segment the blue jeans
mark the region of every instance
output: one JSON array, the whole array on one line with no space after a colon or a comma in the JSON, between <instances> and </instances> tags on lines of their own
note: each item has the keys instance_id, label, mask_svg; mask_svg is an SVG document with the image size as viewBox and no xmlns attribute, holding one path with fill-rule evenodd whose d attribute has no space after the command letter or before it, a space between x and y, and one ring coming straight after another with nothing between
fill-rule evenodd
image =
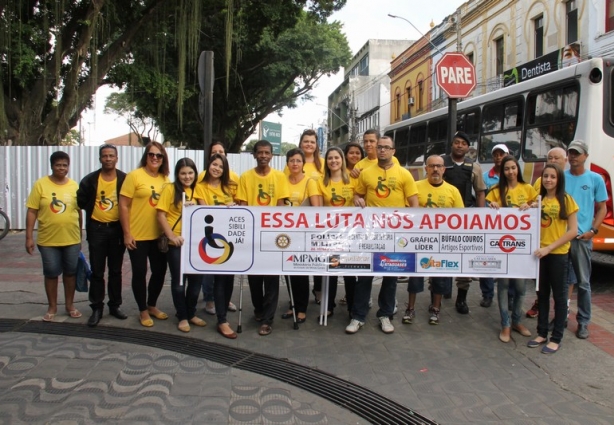
<instances>
[{"instance_id":1,"label":"blue jeans","mask_svg":"<svg viewBox=\"0 0 614 425\"><path fill-rule=\"evenodd\" d=\"M202 282L202 291L205 302L214 302L214 275L208 274L204 274Z\"/></svg>"},{"instance_id":2,"label":"blue jeans","mask_svg":"<svg viewBox=\"0 0 614 425\"><path fill-rule=\"evenodd\" d=\"M592 240L585 240L573 239L571 242L570 257L574 272L578 282L568 282L571 283L577 283L577 312L576 319L579 325L588 325L591 318L591 291L590 280L592 269L591 257L592 247Z\"/></svg>"},{"instance_id":3,"label":"blue jeans","mask_svg":"<svg viewBox=\"0 0 614 425\"><path fill-rule=\"evenodd\" d=\"M359 321L364 322L369 308L368 306L372 288L373 276L359 276L356 283L355 287L354 304L352 308L352 318ZM378 298L379 309L377 312L377 317L383 317L385 316L392 317L395 305L395 301L397 280L396 276L392 277L388 276L382 279L382 284Z\"/></svg>"},{"instance_id":4,"label":"blue jeans","mask_svg":"<svg viewBox=\"0 0 614 425\"><path fill-rule=\"evenodd\" d=\"M494 278L480 278L479 280L481 292L482 292L482 297L491 299L494 298Z\"/></svg>"},{"instance_id":5,"label":"blue jeans","mask_svg":"<svg viewBox=\"0 0 614 425\"><path fill-rule=\"evenodd\" d=\"M442 277L430 276L430 286L432 294L443 295L451 292L452 288L453 278L449 277ZM410 277L407 288L407 292L415 294L420 293L424 291L424 285L425 277Z\"/></svg>"},{"instance_id":6,"label":"blue jeans","mask_svg":"<svg viewBox=\"0 0 614 425\"><path fill-rule=\"evenodd\" d=\"M68 276L75 276L77 271L77 266L80 249L80 244L73 244L75 245L59 246L45 246L37 245L39 251L41 255L43 267L43 275L48 278L56 278L61 274Z\"/></svg>"},{"instance_id":7,"label":"blue jeans","mask_svg":"<svg viewBox=\"0 0 614 425\"><path fill-rule=\"evenodd\" d=\"M185 274L186 282L181 286L180 277L181 247L169 246L167 257L171 278L171 288L173 303L176 310L176 316L180 321L192 319L196 313L196 307L201 286L202 286L202 279L201 275Z\"/></svg>"},{"instance_id":8,"label":"blue jeans","mask_svg":"<svg viewBox=\"0 0 614 425\"><path fill-rule=\"evenodd\" d=\"M510 319L508 311L508 289L510 285L514 285L515 293L512 312L511 324L516 325L520 324L522 313L522 306L524 301L526 288L526 279L510 279L498 278L497 293L501 319L501 323L502 327L510 327Z\"/></svg>"},{"instance_id":9,"label":"blue jeans","mask_svg":"<svg viewBox=\"0 0 614 425\"><path fill-rule=\"evenodd\" d=\"M554 301L554 328L550 340L555 343L560 343L563 337L565 324L567 313L567 305L568 289L567 280L568 258L568 254L550 254L540 260L540 279L538 297L538 312L539 310L537 331L539 336L544 338L548 338L548 321L550 306L550 292Z\"/></svg>"}]
</instances>

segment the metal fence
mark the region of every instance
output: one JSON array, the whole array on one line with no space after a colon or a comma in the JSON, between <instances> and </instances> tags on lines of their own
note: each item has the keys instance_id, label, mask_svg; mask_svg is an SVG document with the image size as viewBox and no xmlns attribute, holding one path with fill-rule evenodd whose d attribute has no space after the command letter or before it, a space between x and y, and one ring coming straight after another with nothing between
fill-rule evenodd
<instances>
[{"instance_id":1,"label":"metal fence","mask_svg":"<svg viewBox=\"0 0 614 425\"><path fill-rule=\"evenodd\" d=\"M49 156L56 151L63 151L69 154L71 160L69 177L78 182L86 175L100 167L98 147L90 146L28 146L24 147L8 146L0 146L0 187L3 191L0 195L0 207L10 216L12 230L25 229L25 223L26 211L25 204L33 183L43 176L50 174ZM137 167L144 151L143 147L118 146L118 168L126 172L133 170ZM171 166L171 174L177 160L186 157L193 159L201 172L204 162L204 154L202 150L186 150L174 148L166 148ZM239 175L255 166L255 161L250 153L227 155L230 168ZM280 156L274 156L270 166L283 171L285 164L285 158Z\"/></svg>"}]
</instances>

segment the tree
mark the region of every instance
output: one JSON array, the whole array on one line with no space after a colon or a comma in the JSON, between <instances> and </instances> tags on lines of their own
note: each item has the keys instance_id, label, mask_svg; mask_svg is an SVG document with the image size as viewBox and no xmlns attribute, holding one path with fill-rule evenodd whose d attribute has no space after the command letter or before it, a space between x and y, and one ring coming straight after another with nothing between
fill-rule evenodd
<instances>
[{"instance_id":1,"label":"tree","mask_svg":"<svg viewBox=\"0 0 614 425\"><path fill-rule=\"evenodd\" d=\"M0 146L11 140L16 145L58 144L79 119L83 111L91 105L92 97L100 86L111 84L108 74L119 63L130 63L135 40L145 44L156 41L148 39L148 35L157 31L159 22L173 23L165 28L173 35L180 47L172 59L179 70L192 69L197 58L201 32L209 31L202 12L215 2L215 15L223 15L223 10L234 8L235 0L144 0L138 1L116 0L0 0ZM246 3L265 9L275 8L282 4L287 4L299 9L307 6L312 16L322 19L345 4L345 0L241 0L241 4ZM221 39L230 41L235 37L231 21L226 26L228 30ZM180 112L183 104L183 90L178 90L174 101ZM179 72L177 82L180 89L185 85L184 72ZM158 52L167 59L165 52Z\"/></svg>"},{"instance_id":2,"label":"tree","mask_svg":"<svg viewBox=\"0 0 614 425\"><path fill-rule=\"evenodd\" d=\"M114 113L124 118L129 126L132 132L137 135L139 144L144 145L144 136L150 140L157 140L159 132L153 120L143 114L139 111L135 102L130 100L130 98L125 92L116 92L110 94L107 98L104 110L105 113Z\"/></svg>"},{"instance_id":3,"label":"tree","mask_svg":"<svg viewBox=\"0 0 614 425\"><path fill-rule=\"evenodd\" d=\"M213 134L225 141L230 152L238 152L245 139L253 132L258 122L271 113L286 107L294 107L297 99L306 96L322 76L334 73L352 57L339 22L327 23L299 9L293 21L291 13L294 9L262 8L260 2L241 2L240 10L235 10L233 39L235 52L227 92L226 79L219 77L225 73L224 13L214 13L220 0L213 0L208 4L214 9L205 12L207 33L201 40L201 50L214 50L215 68ZM115 70L118 81L126 81L126 93L131 94L141 112L153 117L164 135L166 141L187 143L190 148L202 148L202 121L199 115L199 87L194 70L186 71L186 83L182 96L184 103L181 118L174 101L180 88L177 83L180 70L174 63L176 41L163 23L158 23L159 33L149 35L157 42L147 45L141 44L133 50L133 62ZM152 67L151 64L161 60L160 51L168 52L163 66ZM280 6L288 3L280 0Z\"/></svg>"},{"instance_id":4,"label":"tree","mask_svg":"<svg viewBox=\"0 0 614 425\"><path fill-rule=\"evenodd\" d=\"M69 146L74 146L79 145L83 142L82 141L81 135L78 130L74 129L71 129L60 143L60 145Z\"/></svg>"}]
</instances>

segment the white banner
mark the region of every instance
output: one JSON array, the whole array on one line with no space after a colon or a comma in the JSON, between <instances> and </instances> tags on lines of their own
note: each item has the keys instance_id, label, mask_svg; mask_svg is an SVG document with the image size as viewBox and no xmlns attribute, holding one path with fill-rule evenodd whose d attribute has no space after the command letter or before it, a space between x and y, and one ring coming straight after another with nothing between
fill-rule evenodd
<instances>
[{"instance_id":1,"label":"white banner","mask_svg":"<svg viewBox=\"0 0 614 425\"><path fill-rule=\"evenodd\" d=\"M539 247L540 209L533 208L523 212L512 208L496 210L486 208L452 209L405 208L401 209L367 208L267 207L230 207L192 206L184 208L182 230L185 241L183 253L183 272L189 274L222 274L351 275L396 276L400 275L535 278L538 274L538 259L531 254Z\"/></svg>"}]
</instances>

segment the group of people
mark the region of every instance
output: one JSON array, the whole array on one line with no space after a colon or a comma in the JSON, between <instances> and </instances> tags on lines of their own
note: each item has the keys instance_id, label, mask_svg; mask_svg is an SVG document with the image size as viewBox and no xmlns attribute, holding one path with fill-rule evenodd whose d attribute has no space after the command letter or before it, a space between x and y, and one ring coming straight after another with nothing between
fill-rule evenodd
<instances>
[{"instance_id":1,"label":"group of people","mask_svg":"<svg viewBox=\"0 0 614 425\"><path fill-rule=\"evenodd\" d=\"M96 327L103 315L105 292L104 272L108 266L108 313L121 320L128 316L120 310L123 253L127 247L132 268L132 288L142 327L154 326L153 318L164 321L169 315L156 308L168 265L171 275L171 290L180 332L190 332L190 325L205 326L205 321L196 315L200 290L206 294L207 311L217 314L217 331L226 338L238 337L227 321L227 312L236 309L231 302L234 275L186 275L182 283L180 274L182 209L185 205L302 206L332 207L441 208L487 207L527 209L538 206L541 195L541 243L534 255L540 259L540 284L535 307L538 318L537 337L528 342L529 348L543 345L542 353L555 353L561 345L571 293L567 284L578 283L578 338L587 338L590 315L590 243L605 215L606 188L599 176L584 168L589 148L583 141L573 141L566 150L554 147L548 154L548 161L534 187L524 182L519 163L504 143L492 148L494 167L483 174L479 165L466 156L470 143L468 134L456 132L449 155L429 155L425 161L425 179L418 181L396 160L394 140L369 129L363 136L363 147L352 141L343 150L333 146L321 157L315 132L307 129L301 136L298 147L287 152L284 172L271 168L272 144L260 139L252 148L256 166L239 176L230 170L222 144L214 142L207 168L199 175L193 160L184 157L175 164L173 182L169 181L170 165L163 145L151 141L146 147L138 168L126 175L117 168L117 149L111 145L100 146L100 169L86 176L79 185L67 177L71 158L64 152L56 152L50 157L52 174L36 181L27 202L26 251L34 253L33 228L38 219L37 245L41 254L49 307L42 320L53 321L57 311L58 276L63 275L66 312L73 319L82 315L74 306L75 277L81 241L81 209L86 213L86 227L92 273L89 296L92 313L87 325ZM532 334L521 322L526 280L498 278L497 289L502 328L498 339L508 343L512 329L529 338ZM259 335L270 335L279 299L279 275L248 275L248 282ZM341 301L346 305L351 320L344 331L352 335L364 326L371 302L373 276L344 276L345 294ZM397 277L384 276L377 300L379 325L385 334L395 332L390 319L396 312ZM309 276L294 276L290 279L295 311L285 309L281 319L296 317L297 323L305 322L310 290ZM430 277L429 324L438 325L442 299L452 296L452 277ZM424 290L425 278L411 277L407 286L408 300L402 321L409 325L416 319L416 295ZM457 278L456 310L463 315L469 312L466 300L471 278ZM326 315L332 316L336 307L337 276L329 276ZM481 278L482 307L489 307L494 297L494 279ZM322 276L314 276L314 296L321 302ZM548 320L550 293L555 300L555 317L550 325ZM162 234L168 239L168 249L158 242ZM568 153L570 169L563 171Z\"/></svg>"}]
</instances>

